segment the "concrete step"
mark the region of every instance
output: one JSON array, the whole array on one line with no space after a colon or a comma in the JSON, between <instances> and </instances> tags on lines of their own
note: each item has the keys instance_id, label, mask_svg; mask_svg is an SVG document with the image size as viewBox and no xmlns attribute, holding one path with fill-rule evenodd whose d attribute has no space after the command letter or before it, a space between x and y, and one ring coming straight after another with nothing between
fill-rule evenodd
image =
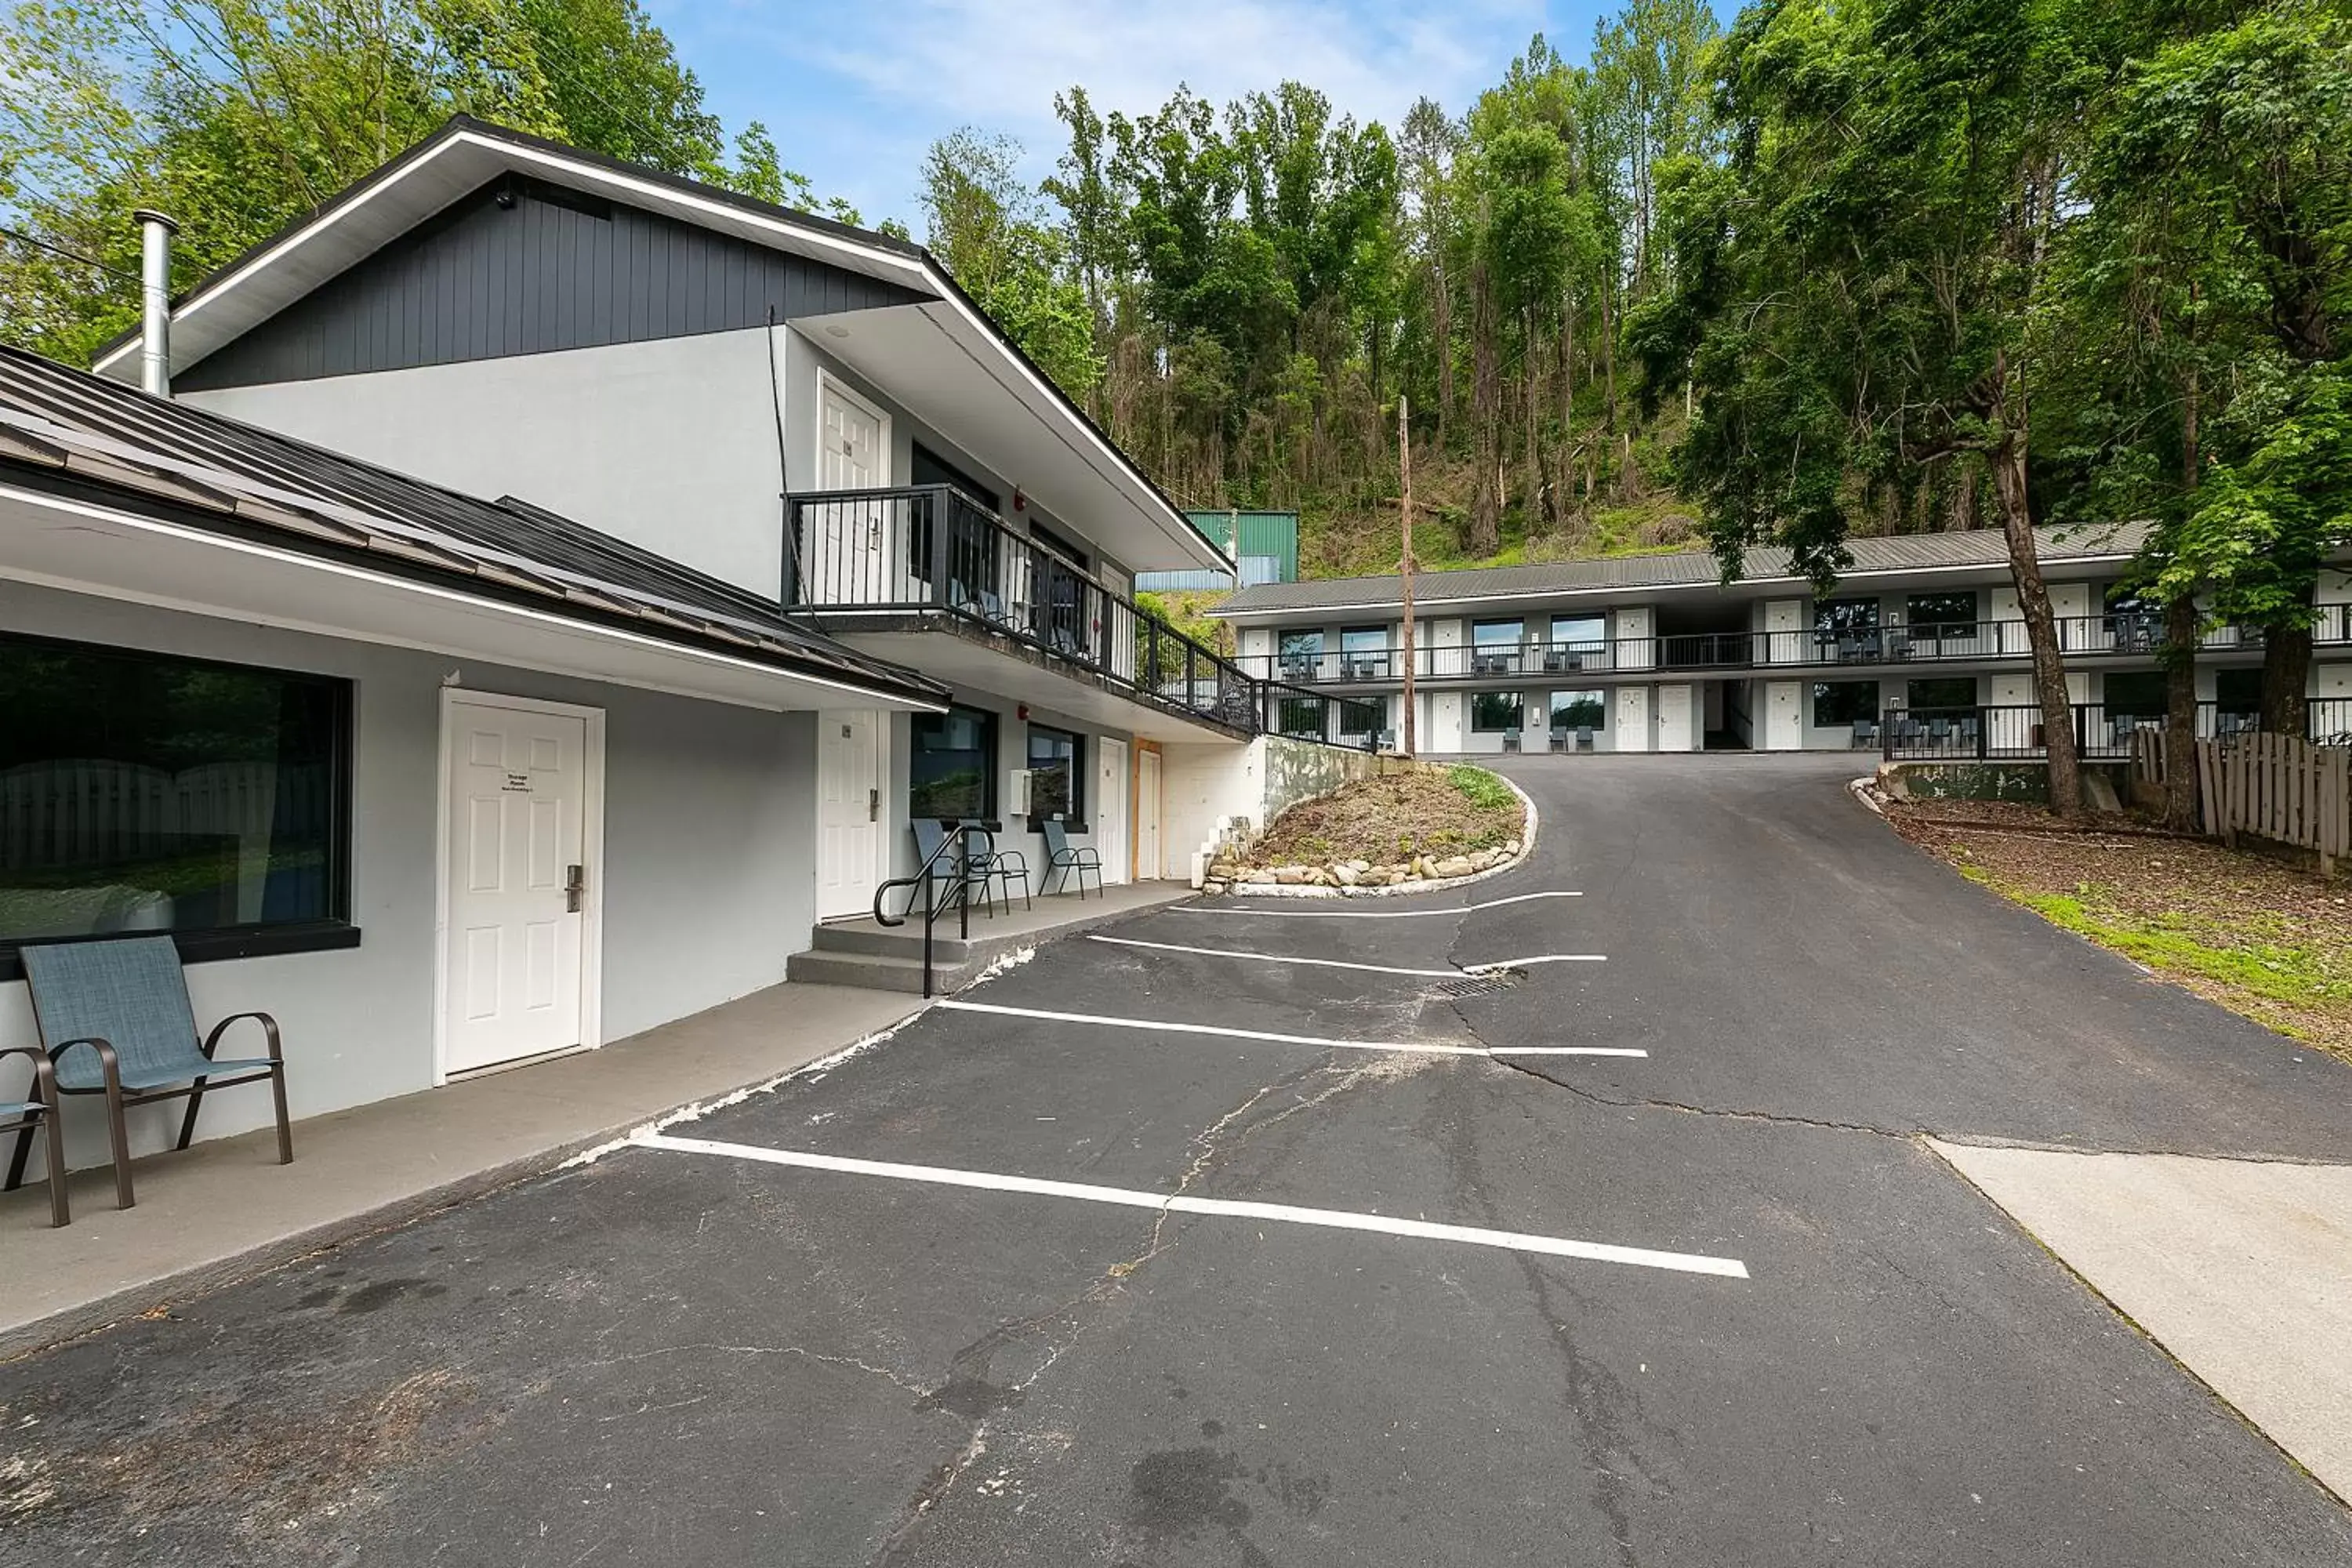
<instances>
[{"instance_id":1,"label":"concrete step","mask_svg":"<svg viewBox=\"0 0 2352 1568\"><path fill-rule=\"evenodd\" d=\"M867 921L815 926L812 937L813 949L822 952L848 953L920 960L923 938L919 920L897 928L881 928ZM971 956L969 945L955 936L954 916L944 916L933 933L934 959L942 963L962 963Z\"/></svg>"},{"instance_id":2,"label":"concrete step","mask_svg":"<svg viewBox=\"0 0 2352 1568\"><path fill-rule=\"evenodd\" d=\"M919 994L923 988L923 967L919 954L911 958L864 952L813 950L790 955L786 974L791 981L850 986ZM934 963L934 994L942 994L958 987L967 976L971 966L964 963Z\"/></svg>"}]
</instances>

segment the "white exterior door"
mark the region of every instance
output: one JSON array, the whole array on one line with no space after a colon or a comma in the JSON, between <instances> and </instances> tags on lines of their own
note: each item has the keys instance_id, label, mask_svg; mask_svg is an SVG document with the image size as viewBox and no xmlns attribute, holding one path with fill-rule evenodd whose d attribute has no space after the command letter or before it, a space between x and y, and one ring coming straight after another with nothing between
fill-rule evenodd
<instances>
[{"instance_id":1,"label":"white exterior door","mask_svg":"<svg viewBox=\"0 0 2352 1568\"><path fill-rule=\"evenodd\" d=\"M886 776L884 742L887 716L881 711L847 710L819 713L819 811L817 915L823 921L870 914L873 899L887 873L887 857L883 795Z\"/></svg>"},{"instance_id":2,"label":"white exterior door","mask_svg":"<svg viewBox=\"0 0 2352 1568\"><path fill-rule=\"evenodd\" d=\"M1160 839L1161 793L1160 752L1153 751L1138 751L1135 760L1137 773L1137 807L1134 831L1136 876L1139 880L1158 880L1165 875Z\"/></svg>"},{"instance_id":3,"label":"white exterior door","mask_svg":"<svg viewBox=\"0 0 2352 1568\"><path fill-rule=\"evenodd\" d=\"M584 842L589 767L586 719L579 714L452 700L447 728L448 860L443 869L447 900L444 1071L453 1074L583 1045Z\"/></svg>"},{"instance_id":4,"label":"white exterior door","mask_svg":"<svg viewBox=\"0 0 2352 1568\"><path fill-rule=\"evenodd\" d=\"M897 604L906 597L889 564L896 559L892 545L893 530L887 503L825 503L819 511L809 560L803 563L806 597L814 604ZM817 488L828 491L877 489L889 484L888 420L880 411L828 376L821 379Z\"/></svg>"},{"instance_id":5,"label":"white exterior door","mask_svg":"<svg viewBox=\"0 0 2352 1568\"><path fill-rule=\"evenodd\" d=\"M1692 689L1687 683L1667 683L1657 687L1657 749L1662 752L1685 752L1693 749L1693 722Z\"/></svg>"},{"instance_id":6,"label":"white exterior door","mask_svg":"<svg viewBox=\"0 0 2352 1568\"><path fill-rule=\"evenodd\" d=\"M1097 743L1097 776L1093 842L1098 850L1106 885L1129 881L1128 773L1128 746L1125 742L1104 738Z\"/></svg>"}]
</instances>

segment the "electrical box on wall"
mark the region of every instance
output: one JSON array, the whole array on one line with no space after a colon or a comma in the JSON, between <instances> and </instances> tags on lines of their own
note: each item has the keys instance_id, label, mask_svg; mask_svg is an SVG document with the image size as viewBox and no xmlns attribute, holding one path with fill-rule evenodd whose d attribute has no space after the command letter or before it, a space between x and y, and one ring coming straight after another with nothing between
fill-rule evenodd
<instances>
[{"instance_id":1,"label":"electrical box on wall","mask_svg":"<svg viewBox=\"0 0 2352 1568\"><path fill-rule=\"evenodd\" d=\"M1031 813L1031 770L1020 769L1010 772L1005 815L1013 817L1024 817Z\"/></svg>"}]
</instances>

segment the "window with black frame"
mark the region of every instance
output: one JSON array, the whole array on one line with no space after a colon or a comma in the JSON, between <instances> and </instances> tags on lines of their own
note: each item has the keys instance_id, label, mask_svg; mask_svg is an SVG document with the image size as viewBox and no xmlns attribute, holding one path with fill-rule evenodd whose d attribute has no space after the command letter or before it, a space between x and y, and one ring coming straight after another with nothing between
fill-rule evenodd
<instances>
[{"instance_id":1,"label":"window with black frame","mask_svg":"<svg viewBox=\"0 0 2352 1568\"><path fill-rule=\"evenodd\" d=\"M2106 594L2104 627L2114 648L2119 651L2151 652L2160 641L2163 620L2163 605L2135 592L2118 588Z\"/></svg>"},{"instance_id":2,"label":"window with black frame","mask_svg":"<svg viewBox=\"0 0 2352 1568\"><path fill-rule=\"evenodd\" d=\"M916 500L910 508L908 543L909 576L932 589L933 528L940 520L946 522L947 602L951 608L1003 619L999 566L1003 531L993 518L1000 502L997 493L918 442L911 449L911 482L934 492ZM956 494L939 494L936 487L946 487Z\"/></svg>"},{"instance_id":3,"label":"window with black frame","mask_svg":"<svg viewBox=\"0 0 2352 1568\"><path fill-rule=\"evenodd\" d=\"M1912 639L1966 639L1975 636L1979 604L1973 591L1910 595L1906 601L1906 622Z\"/></svg>"},{"instance_id":4,"label":"window with black frame","mask_svg":"<svg viewBox=\"0 0 2352 1568\"><path fill-rule=\"evenodd\" d=\"M1837 681L1812 684L1812 724L1818 728L1848 728L1857 722L1879 720L1879 685L1874 681Z\"/></svg>"},{"instance_id":5,"label":"window with black frame","mask_svg":"<svg viewBox=\"0 0 2352 1568\"><path fill-rule=\"evenodd\" d=\"M1515 692L1478 692L1472 696L1472 730L1479 734L1519 731L1524 725L1524 704L1522 693Z\"/></svg>"},{"instance_id":6,"label":"window with black frame","mask_svg":"<svg viewBox=\"0 0 2352 1568\"><path fill-rule=\"evenodd\" d=\"M1286 695L1278 699L1276 719L1278 733L1294 738L1319 740L1326 738L1325 729L1328 718L1327 700L1310 695Z\"/></svg>"},{"instance_id":7,"label":"window with black frame","mask_svg":"<svg viewBox=\"0 0 2352 1568\"><path fill-rule=\"evenodd\" d=\"M1882 657L1884 649L1880 630L1880 603L1874 597L1851 597L1819 601L1815 607L1815 637L1818 646L1839 660L1873 659Z\"/></svg>"},{"instance_id":8,"label":"window with black frame","mask_svg":"<svg viewBox=\"0 0 2352 1568\"><path fill-rule=\"evenodd\" d=\"M349 821L346 780L351 705L349 683L334 679L70 643L0 637L0 955L19 941L134 931L236 933L343 922Z\"/></svg>"},{"instance_id":9,"label":"window with black frame","mask_svg":"<svg viewBox=\"0 0 2352 1568\"><path fill-rule=\"evenodd\" d=\"M1596 689L1554 691L1549 695L1549 727L1556 731L1597 731L1601 728L1605 704L1605 692Z\"/></svg>"},{"instance_id":10,"label":"window with black frame","mask_svg":"<svg viewBox=\"0 0 2352 1568\"><path fill-rule=\"evenodd\" d=\"M1323 650L1323 632L1319 629L1284 631L1279 637L1278 658L1280 678L1286 680L1311 680L1317 679Z\"/></svg>"},{"instance_id":11,"label":"window with black frame","mask_svg":"<svg viewBox=\"0 0 2352 1568\"><path fill-rule=\"evenodd\" d=\"M1963 677L1915 679L1906 683L1906 705L1914 714L1935 713L1952 715L1975 710L1978 700L1977 682L1974 677Z\"/></svg>"},{"instance_id":12,"label":"window with black frame","mask_svg":"<svg viewBox=\"0 0 2352 1568\"><path fill-rule=\"evenodd\" d=\"M909 816L950 821L985 821L994 818L998 720L993 713L953 705L946 713L917 715L912 722Z\"/></svg>"},{"instance_id":13,"label":"window with black frame","mask_svg":"<svg viewBox=\"0 0 2352 1568\"><path fill-rule=\"evenodd\" d=\"M1344 627L1341 632L1342 679L1384 679L1389 673L1388 627L1382 626Z\"/></svg>"},{"instance_id":14,"label":"window with black frame","mask_svg":"<svg viewBox=\"0 0 2352 1568\"><path fill-rule=\"evenodd\" d=\"M1073 826L1082 821L1084 805L1083 747L1081 738L1074 733L1032 723L1027 731L1027 765L1031 773L1030 807L1033 821L1058 816Z\"/></svg>"},{"instance_id":15,"label":"window with black frame","mask_svg":"<svg viewBox=\"0 0 2352 1568\"><path fill-rule=\"evenodd\" d=\"M2254 727L2262 710L2263 670L2258 668L2220 669L2216 676L2216 706L2221 733L2231 733Z\"/></svg>"}]
</instances>

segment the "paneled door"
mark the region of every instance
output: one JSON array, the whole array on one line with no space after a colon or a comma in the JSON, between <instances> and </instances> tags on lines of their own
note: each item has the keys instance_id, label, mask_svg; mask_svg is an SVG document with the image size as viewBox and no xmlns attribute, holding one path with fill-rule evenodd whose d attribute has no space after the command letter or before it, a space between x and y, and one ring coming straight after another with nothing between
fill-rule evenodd
<instances>
[{"instance_id":1,"label":"paneled door","mask_svg":"<svg viewBox=\"0 0 2352 1568\"><path fill-rule=\"evenodd\" d=\"M1135 875L1139 880L1159 880L1165 876L1160 834L1161 802L1160 753L1155 750L1138 749L1135 757L1136 777L1134 832Z\"/></svg>"},{"instance_id":2,"label":"paneled door","mask_svg":"<svg viewBox=\"0 0 2352 1568\"><path fill-rule=\"evenodd\" d=\"M891 519L887 502L825 503L821 509L815 560L802 563L803 589L812 603L851 605L896 604L908 598L892 566ZM821 380L817 488L828 491L877 489L889 484L888 420L886 415L827 375Z\"/></svg>"},{"instance_id":3,"label":"paneled door","mask_svg":"<svg viewBox=\"0 0 2352 1568\"><path fill-rule=\"evenodd\" d=\"M817 916L822 921L868 915L876 891L886 876L887 845L882 792L885 784L884 735L888 715L880 711L836 710L819 713L819 823Z\"/></svg>"},{"instance_id":4,"label":"paneled door","mask_svg":"<svg viewBox=\"0 0 2352 1568\"><path fill-rule=\"evenodd\" d=\"M1106 885L1129 881L1128 744L1107 737L1097 742L1098 773L1094 807L1093 841L1097 848Z\"/></svg>"},{"instance_id":5,"label":"paneled door","mask_svg":"<svg viewBox=\"0 0 2352 1568\"><path fill-rule=\"evenodd\" d=\"M584 827L590 783L586 718L579 713L452 698L447 717L447 822L445 1071L457 1073L578 1047L583 1043L583 941L587 918Z\"/></svg>"}]
</instances>

